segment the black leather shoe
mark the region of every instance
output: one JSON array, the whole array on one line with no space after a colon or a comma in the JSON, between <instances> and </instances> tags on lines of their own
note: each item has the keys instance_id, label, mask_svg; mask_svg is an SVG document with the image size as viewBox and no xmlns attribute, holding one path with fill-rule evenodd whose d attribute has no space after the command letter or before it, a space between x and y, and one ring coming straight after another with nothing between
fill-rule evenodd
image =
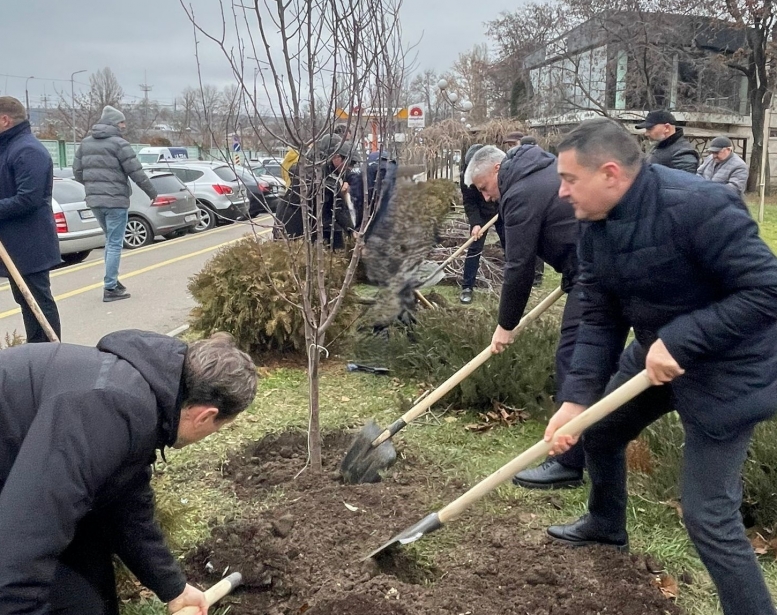
<instances>
[{"instance_id":1,"label":"black leather shoe","mask_svg":"<svg viewBox=\"0 0 777 615\"><path fill-rule=\"evenodd\" d=\"M555 541L574 547L597 545L611 546L622 552L626 553L629 549L628 538L625 530L615 536L601 534L594 528L589 513L572 523L565 525L552 526L547 529L548 535Z\"/></svg>"},{"instance_id":2,"label":"black leather shoe","mask_svg":"<svg viewBox=\"0 0 777 615\"><path fill-rule=\"evenodd\" d=\"M513 477L513 483L517 486L532 489L548 489L571 488L580 487L583 483L583 470L568 467L563 465L555 459L549 458L538 467L521 471Z\"/></svg>"},{"instance_id":3,"label":"black leather shoe","mask_svg":"<svg viewBox=\"0 0 777 615\"><path fill-rule=\"evenodd\" d=\"M110 289L104 289L103 298L103 302L109 302L127 299L131 297L130 293L127 292L126 289L122 290L117 287L116 288Z\"/></svg>"},{"instance_id":4,"label":"black leather shoe","mask_svg":"<svg viewBox=\"0 0 777 615\"><path fill-rule=\"evenodd\" d=\"M473 289L469 288L465 288L461 290L460 299L461 304L468 304L472 303L473 299Z\"/></svg>"},{"instance_id":5,"label":"black leather shoe","mask_svg":"<svg viewBox=\"0 0 777 615\"><path fill-rule=\"evenodd\" d=\"M121 291L125 291L126 289L126 287L119 281L118 280L115 288Z\"/></svg>"}]
</instances>

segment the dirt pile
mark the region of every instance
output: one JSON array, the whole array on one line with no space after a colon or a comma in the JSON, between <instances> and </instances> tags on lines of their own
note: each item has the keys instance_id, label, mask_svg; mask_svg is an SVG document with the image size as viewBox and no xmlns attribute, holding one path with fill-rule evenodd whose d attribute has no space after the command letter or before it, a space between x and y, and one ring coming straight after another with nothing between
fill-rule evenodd
<instances>
[{"instance_id":1,"label":"dirt pile","mask_svg":"<svg viewBox=\"0 0 777 615\"><path fill-rule=\"evenodd\" d=\"M328 473L318 477L306 472L294 479L305 458L305 434L288 433L266 438L230 460L225 469L225 480L232 481L236 495L245 501L247 513L213 529L211 539L187 556L185 564L191 580L210 586L228 572L241 571L247 585L222 602L231 605L230 615L440 615L581 615L607 613L623 615L673 615L681 611L650 584L652 576L638 557L617 554L609 549L572 550L549 543L539 531L528 531L516 510L502 516L479 517L474 512L423 541L433 541L433 556L411 544L378 560L360 561L367 553L466 489L462 484L449 484L433 469L423 467L403 450L399 461L381 484L346 486L337 480L337 466L349 444L349 436L339 433L325 437L324 456Z\"/></svg>"}]
</instances>

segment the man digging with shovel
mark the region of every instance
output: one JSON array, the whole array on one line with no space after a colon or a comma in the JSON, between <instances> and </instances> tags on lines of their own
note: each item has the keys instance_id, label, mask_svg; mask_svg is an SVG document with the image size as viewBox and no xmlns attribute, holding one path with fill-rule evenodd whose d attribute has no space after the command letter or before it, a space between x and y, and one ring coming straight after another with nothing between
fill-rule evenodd
<instances>
[{"instance_id":1,"label":"man digging with shovel","mask_svg":"<svg viewBox=\"0 0 777 615\"><path fill-rule=\"evenodd\" d=\"M486 201L499 203L499 216L504 221L505 253L505 279L501 291L498 322L492 341L491 352L500 353L515 340L514 330L523 314L531 292L535 275L535 261L538 256L562 274L562 289L569 293L576 279L578 263L576 253L579 229L572 206L558 194L560 184L555 157L536 146L526 145L513 148L507 154L493 146L482 147L473 156L466 170L464 184L476 186ZM519 472L512 482L525 488L544 489L580 486L582 482L585 462L582 447L578 446L558 458L550 458L538 467ZM571 292L567 297L561 325L561 334L556 354L556 383L559 390L568 372L581 314L577 296Z\"/></svg>"},{"instance_id":2,"label":"man digging with shovel","mask_svg":"<svg viewBox=\"0 0 777 615\"><path fill-rule=\"evenodd\" d=\"M205 594L187 583L156 522L150 478L156 450L169 446L179 448L197 442L228 424L254 400L257 381L256 368L249 357L235 347L226 333L188 344L164 335L130 330L108 334L93 348L64 344L36 344L0 350L0 535L3 539L0 560L0 615L119 615L112 559L113 553L174 612L190 605L198 615L207 615L208 605Z\"/></svg>"},{"instance_id":3,"label":"man digging with shovel","mask_svg":"<svg viewBox=\"0 0 777 615\"><path fill-rule=\"evenodd\" d=\"M591 485L587 514L571 524L548 528L551 538L573 546L604 544L627 549L626 517L627 503L626 447L646 426L676 408L685 431L682 489L683 523L715 584L725 615L774 615L776 611L741 518L742 468L755 425L775 414L777 394L777 259L758 235L758 228L737 193L681 171L644 163L638 143L618 124L605 118L584 121L559 144L560 196L570 199L578 219L589 221L580 239L580 274L576 288L583 311L571 367L559 398L564 403L550 421L544 438L550 443L556 431L598 399L645 368L653 386L586 430L582 438ZM577 438L560 434L553 443L556 454L567 450ZM629 327L633 327L636 339L622 352ZM617 374L609 379L619 360Z\"/></svg>"}]
</instances>

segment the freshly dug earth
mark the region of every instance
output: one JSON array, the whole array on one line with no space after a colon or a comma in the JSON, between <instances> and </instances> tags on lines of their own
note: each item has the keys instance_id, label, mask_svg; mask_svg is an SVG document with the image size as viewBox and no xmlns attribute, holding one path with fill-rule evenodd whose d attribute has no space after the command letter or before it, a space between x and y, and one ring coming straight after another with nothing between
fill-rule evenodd
<instances>
[{"instance_id":1,"label":"freshly dug earth","mask_svg":"<svg viewBox=\"0 0 777 615\"><path fill-rule=\"evenodd\" d=\"M230 461L223 472L247 507L242 517L213 528L211 538L186 557L185 565L190 578L206 587L213 584L226 572L241 571L246 585L221 602L230 605L229 615L442 615L589 615L610 613L621 615L672 615L682 612L650 584L655 578L646 570L643 558L618 554L609 548L571 549L550 543L540 529L528 530L524 512L511 509L496 517L476 509L422 542L435 548L422 550L416 545L405 546L376 561L360 562L367 553L467 489L463 484L446 483L439 470L420 465L407 451L399 450L399 461L380 484L349 486L338 481L337 469L351 438L340 432L325 437L324 456L327 473L317 477L306 471L294 478L305 461L305 434L287 433L267 437Z\"/></svg>"}]
</instances>

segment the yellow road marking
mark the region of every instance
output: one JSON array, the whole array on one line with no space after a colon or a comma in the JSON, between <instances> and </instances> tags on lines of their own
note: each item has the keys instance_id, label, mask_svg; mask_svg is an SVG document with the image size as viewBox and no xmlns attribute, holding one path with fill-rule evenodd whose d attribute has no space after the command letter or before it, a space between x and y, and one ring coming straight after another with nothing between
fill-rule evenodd
<instances>
[{"instance_id":1,"label":"yellow road marking","mask_svg":"<svg viewBox=\"0 0 777 615\"><path fill-rule=\"evenodd\" d=\"M121 275L123 279L134 277L189 258L213 251L241 240L242 236L223 243L194 252L177 257L134 271L127 273ZM55 301L60 301L69 298L103 287L103 283L101 282L82 287L59 295L54 297ZM20 313L19 307L0 313L0 320ZM269 229L260 233L265 235Z\"/></svg>"},{"instance_id":2,"label":"yellow road marking","mask_svg":"<svg viewBox=\"0 0 777 615\"><path fill-rule=\"evenodd\" d=\"M224 232L236 228L232 225L227 225L222 227L213 229L204 233L196 234L178 238L172 242L168 240L138 249L123 251L121 257L123 262L127 258L173 245L177 245L207 236ZM104 260L101 259L77 265L67 267L51 272L50 277L53 278L73 273L103 264ZM10 285L7 283L0 285L0 292L10 290ZM271 229L263 228L257 231L260 234L267 233ZM256 224L261 227L261 222Z\"/></svg>"}]
</instances>

